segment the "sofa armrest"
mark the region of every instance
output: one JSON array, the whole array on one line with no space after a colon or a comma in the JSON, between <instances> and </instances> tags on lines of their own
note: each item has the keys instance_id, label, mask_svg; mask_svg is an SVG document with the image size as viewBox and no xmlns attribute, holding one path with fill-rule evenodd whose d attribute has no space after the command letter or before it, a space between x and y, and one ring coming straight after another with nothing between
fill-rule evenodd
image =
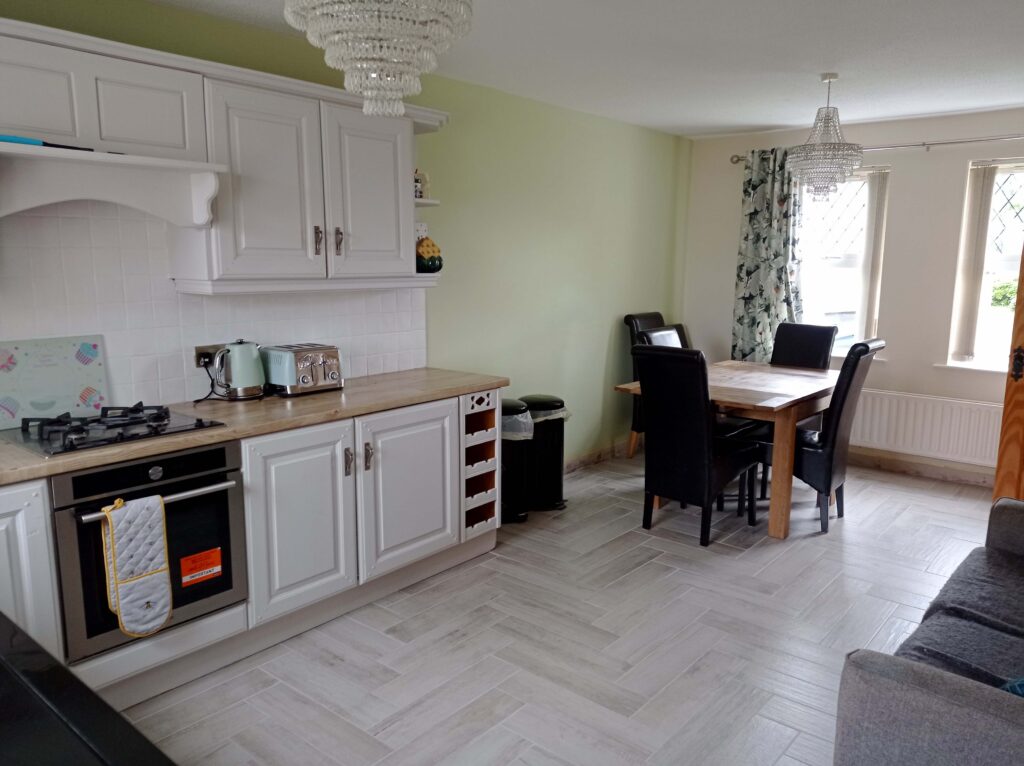
<instances>
[{"instance_id":1,"label":"sofa armrest","mask_svg":"<svg viewBox=\"0 0 1024 766\"><path fill-rule=\"evenodd\" d=\"M861 649L848 655L841 678L834 766L946 766L1018 763L1024 750L1024 698L915 661Z\"/></svg>"},{"instance_id":2,"label":"sofa armrest","mask_svg":"<svg viewBox=\"0 0 1024 766\"><path fill-rule=\"evenodd\" d=\"M997 500L992 507L989 520L986 539L986 547L1003 551L1009 553L1024 556L1024 502L1014 499L1004 497Z\"/></svg>"}]
</instances>

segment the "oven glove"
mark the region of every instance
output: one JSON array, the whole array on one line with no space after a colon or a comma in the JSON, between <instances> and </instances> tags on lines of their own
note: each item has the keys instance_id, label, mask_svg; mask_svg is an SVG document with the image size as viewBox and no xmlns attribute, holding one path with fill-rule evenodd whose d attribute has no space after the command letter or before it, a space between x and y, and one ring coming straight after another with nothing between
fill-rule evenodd
<instances>
[{"instance_id":1,"label":"oven glove","mask_svg":"<svg viewBox=\"0 0 1024 766\"><path fill-rule=\"evenodd\" d=\"M101 523L107 586L108 607L118 616L120 631L132 637L147 636L160 630L170 618L172 602L163 501L159 495L124 501L119 498L111 505L103 508L104 518Z\"/></svg>"}]
</instances>

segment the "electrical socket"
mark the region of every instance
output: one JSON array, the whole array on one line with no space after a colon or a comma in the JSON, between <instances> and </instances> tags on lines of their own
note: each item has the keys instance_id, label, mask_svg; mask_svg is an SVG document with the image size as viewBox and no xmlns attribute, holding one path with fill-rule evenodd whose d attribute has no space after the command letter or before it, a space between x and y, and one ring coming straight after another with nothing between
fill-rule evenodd
<instances>
[{"instance_id":1,"label":"electrical socket","mask_svg":"<svg viewBox=\"0 0 1024 766\"><path fill-rule=\"evenodd\" d=\"M212 367L213 358L217 351L225 347L225 344L212 344L194 347L194 359L196 368Z\"/></svg>"}]
</instances>

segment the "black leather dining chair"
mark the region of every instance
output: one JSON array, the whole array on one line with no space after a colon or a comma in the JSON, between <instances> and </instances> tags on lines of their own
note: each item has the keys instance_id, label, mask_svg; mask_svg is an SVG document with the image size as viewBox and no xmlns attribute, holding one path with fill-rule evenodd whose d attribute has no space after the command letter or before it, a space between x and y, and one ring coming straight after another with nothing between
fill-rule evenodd
<instances>
[{"instance_id":1,"label":"black leather dining chair","mask_svg":"<svg viewBox=\"0 0 1024 766\"><path fill-rule=\"evenodd\" d=\"M665 321L663 315L659 312L645 312L625 315L623 321L629 331L629 344L630 348L640 343L639 335L641 331L665 327ZM634 396L632 404L633 409L630 435L627 453L627 457L632 458L636 451L640 436L644 431L644 423L641 397ZM638 379L637 366L634 360L633 367L633 381Z\"/></svg>"},{"instance_id":2,"label":"black leather dining chair","mask_svg":"<svg viewBox=\"0 0 1024 766\"><path fill-rule=\"evenodd\" d=\"M706 359L701 351L644 345L635 345L632 350L641 387L641 394L647 419L643 528L651 529L655 496L697 505L701 508L700 545L709 545L713 502L731 481L740 477L739 505L740 513L747 507L750 516L753 509L746 472L755 467L763 450L757 443L716 438L715 411L710 400Z\"/></svg>"},{"instance_id":3,"label":"black leather dining chair","mask_svg":"<svg viewBox=\"0 0 1024 766\"><path fill-rule=\"evenodd\" d=\"M770 364L774 366L786 366L822 370L829 370L834 343L838 330L837 326L824 326L787 322L783 322L777 327ZM760 489L760 499L766 499L768 492L768 464L762 465ZM803 427L818 431L821 427L821 415L815 415L799 424ZM771 437L771 428L766 426L768 433L768 441Z\"/></svg>"},{"instance_id":4,"label":"black leather dining chair","mask_svg":"<svg viewBox=\"0 0 1024 766\"><path fill-rule=\"evenodd\" d=\"M642 345L647 345L680 348L687 348L691 347L685 326L680 323L668 326L651 328L637 332L637 342Z\"/></svg>"},{"instance_id":5,"label":"black leather dining chair","mask_svg":"<svg viewBox=\"0 0 1024 766\"><path fill-rule=\"evenodd\" d=\"M837 327L785 322L779 325L776 330L772 355L770 364L823 370L829 368L833 346L837 332Z\"/></svg>"},{"instance_id":6,"label":"black leather dining chair","mask_svg":"<svg viewBox=\"0 0 1024 766\"><path fill-rule=\"evenodd\" d=\"M847 471L850 438L857 404L875 354L886 346L885 341L877 338L854 344L847 354L832 394L830 404L823 414L821 430L798 428L794 460L794 475L817 491L822 533L828 531L829 517L829 496L835 492L838 518L844 516L844 488ZM771 464L772 448L771 442L760 442L763 450L763 462Z\"/></svg>"}]
</instances>

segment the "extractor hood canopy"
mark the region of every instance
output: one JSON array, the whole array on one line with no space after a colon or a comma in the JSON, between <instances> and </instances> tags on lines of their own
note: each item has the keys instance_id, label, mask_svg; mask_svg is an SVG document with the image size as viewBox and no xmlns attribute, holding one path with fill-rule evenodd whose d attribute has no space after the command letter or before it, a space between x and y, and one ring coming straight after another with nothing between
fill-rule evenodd
<instances>
[{"instance_id":1,"label":"extractor hood canopy","mask_svg":"<svg viewBox=\"0 0 1024 766\"><path fill-rule=\"evenodd\" d=\"M0 217L45 205L79 199L99 200L129 206L161 218L180 227L201 228L209 226L213 220L212 204L219 187L218 174L230 172L226 165L7 143L0 143Z\"/></svg>"}]
</instances>

